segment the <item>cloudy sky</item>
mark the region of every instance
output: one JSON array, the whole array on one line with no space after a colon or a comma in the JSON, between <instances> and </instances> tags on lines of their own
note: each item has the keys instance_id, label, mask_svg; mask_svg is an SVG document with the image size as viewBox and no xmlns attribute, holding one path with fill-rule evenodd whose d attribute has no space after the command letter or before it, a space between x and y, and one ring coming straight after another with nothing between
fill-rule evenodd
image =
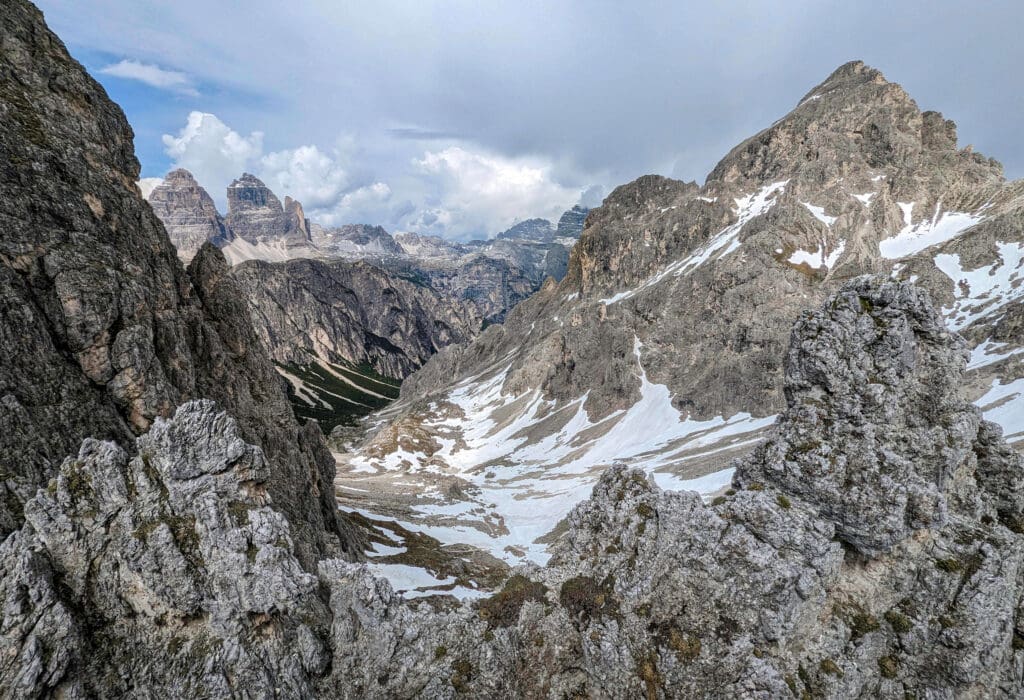
<instances>
[{"instance_id":1,"label":"cloudy sky","mask_svg":"<svg viewBox=\"0 0 1024 700\"><path fill-rule=\"evenodd\" d=\"M37 0L50 25L128 113L145 177L158 177L174 166L188 167L224 208L224 188L244 170L255 173L280 195L301 200L311 218L326 223L365 222L459 238L491 235L526 217L554 217L574 203L594 204L613 187L652 172L699 182L729 148L787 112L838 65L857 57L906 87L924 109L938 109L958 123L961 142L1002 161L1010 177L1024 177L1024 142L1019 119L1024 110L1023 2L802 2L668 2L478 1L340 2L336 0L217 2L206 0Z\"/></svg>"}]
</instances>

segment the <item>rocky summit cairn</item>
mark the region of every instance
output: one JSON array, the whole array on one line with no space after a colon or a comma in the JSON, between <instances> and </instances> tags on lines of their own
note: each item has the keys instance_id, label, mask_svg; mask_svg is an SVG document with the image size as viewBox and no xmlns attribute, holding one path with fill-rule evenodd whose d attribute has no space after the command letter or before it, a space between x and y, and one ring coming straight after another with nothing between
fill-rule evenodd
<instances>
[{"instance_id":1,"label":"rocky summit cairn","mask_svg":"<svg viewBox=\"0 0 1024 700\"><path fill-rule=\"evenodd\" d=\"M179 256L186 263L192 259L203 244L208 240L220 247L229 243L233 236L216 209L215 203L206 190L201 187L188 170L176 169L167 174L163 181L150 193L148 200L154 212L162 221Z\"/></svg>"},{"instance_id":2,"label":"rocky summit cairn","mask_svg":"<svg viewBox=\"0 0 1024 700\"><path fill-rule=\"evenodd\" d=\"M963 341L943 328L925 293L907 284L859 277L795 325L786 362L787 406L766 445L738 463L733 488L707 505L695 492L663 492L641 472L614 466L603 475L590 498L573 509L547 567L520 567L497 594L470 602L405 602L363 565L323 559L314 578L298 564L287 520L278 515L266 486L273 477L263 452L241 440L236 422L209 402L190 402L138 439L133 457L113 444L90 440L26 506L26 523L0 546L0 597L2 605L0 683L6 696L114 696L142 690L155 695L390 698L395 697L716 697L1019 697L1024 687L1023 461L957 392L964 363Z\"/></svg>"}]
</instances>

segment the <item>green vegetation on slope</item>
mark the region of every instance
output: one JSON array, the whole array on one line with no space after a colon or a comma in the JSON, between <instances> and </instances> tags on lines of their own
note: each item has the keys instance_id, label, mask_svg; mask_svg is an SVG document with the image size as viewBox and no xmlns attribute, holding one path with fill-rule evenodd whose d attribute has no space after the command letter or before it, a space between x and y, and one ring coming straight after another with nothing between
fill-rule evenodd
<instances>
[{"instance_id":1,"label":"green vegetation on slope","mask_svg":"<svg viewBox=\"0 0 1024 700\"><path fill-rule=\"evenodd\" d=\"M358 365L347 363L313 363L303 366L292 364L277 364L278 370L287 381L289 399L298 418L316 420L326 435L337 425L354 425L359 418L385 406L398 397L401 381L381 376L366 364Z\"/></svg>"}]
</instances>

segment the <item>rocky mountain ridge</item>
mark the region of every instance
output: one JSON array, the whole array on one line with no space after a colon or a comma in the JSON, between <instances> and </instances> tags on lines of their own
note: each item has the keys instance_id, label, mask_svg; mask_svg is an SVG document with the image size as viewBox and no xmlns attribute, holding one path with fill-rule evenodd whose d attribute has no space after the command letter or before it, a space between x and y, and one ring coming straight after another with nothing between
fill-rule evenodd
<instances>
[{"instance_id":1,"label":"rocky mountain ridge","mask_svg":"<svg viewBox=\"0 0 1024 700\"><path fill-rule=\"evenodd\" d=\"M531 371L554 381L514 394L526 374L505 349L500 327L430 362L473 371L447 390L415 394L439 379L428 372L384 418L400 428L416 411L444 413L401 434L391 459L429 471L452 457L496 483L518 470L544 472L528 460L571 459L574 471L599 471L591 496L573 508L549 543L547 565L524 564L492 595L441 571L425 586L397 559L424 554L425 534L372 528L372 561L358 564L336 556L361 544L354 535L326 543L334 508L323 487L332 467L315 430L297 428L224 256L205 243L184 271L166 234L133 185L138 172L126 119L24 0L13 0L0 19L0 114L0 198L6 220L20 222L0 237L1 340L14 362L0 367L4 487L36 481L0 547L0 696L7 697L494 697L1019 697L1024 685L1024 464L990 416L1015 400L988 411L964 398L992 373L1009 388L1018 354L1014 185L994 187L967 225L941 211L889 231L874 245L913 250L875 276L810 277L802 293L822 300L797 312L781 358L780 408L757 448L733 462L718 496L660 489L651 477L651 452L678 459L676 439L698 423L700 439L742 421L682 419L662 378L670 349L654 330L694 282L687 274L721 267L755 253L792 233L794 205L776 180L740 198L714 235L686 241L691 249L654 270L614 230L656 248L665 234L701 225L701 208L675 221L696 187L647 178L623 189L589 234L591 257L574 258L569 299L554 281L512 313L508 326L535 344L523 322L574 329L600 294L599 323L623 325L583 339L632 334L623 358L605 358L609 372L626 366L639 399L622 413L591 421L622 383L606 371L594 384L596 406L584 395L559 406L558 372L540 364ZM921 177L954 188L990 187L995 166L946 147L936 149L945 171L923 168ZM859 63L834 75L852 90L866 81L892 99L900 96ZM588 372L577 338L555 335L562 360ZM796 200L812 217L841 215L842 192L831 202ZM933 302L928 266L956 282L950 298ZM851 217L866 236L849 250L873 250L864 218ZM947 330L947 322L974 334L992 333L982 344ZM592 454L586 441L600 434L614 450ZM406 576L401 595L384 577ZM473 490L449 481L447 495ZM841 269L841 255L816 267ZM900 152L903 136L879 152ZM713 406L722 396L690 398Z\"/></svg>"},{"instance_id":2,"label":"rocky mountain ridge","mask_svg":"<svg viewBox=\"0 0 1024 700\"><path fill-rule=\"evenodd\" d=\"M443 296L427 286L384 271L364 261L295 259L275 264L252 259L232 267L229 274L247 301L250 319L260 341L281 374L289 381L291 398L299 417L314 418L326 434L338 424L347 424L395 399L399 383L441 348L474 338L483 323L473 306Z\"/></svg>"},{"instance_id":3,"label":"rocky mountain ridge","mask_svg":"<svg viewBox=\"0 0 1024 700\"><path fill-rule=\"evenodd\" d=\"M221 219L210 197L186 170L175 170L149 195L155 213L162 218L182 259L191 259L207 238L219 246L233 265L232 276L248 300L251 319L261 341L287 383L298 416L315 419L326 432L383 406L395 397L397 384L435 352L451 343L467 341L538 287L545 274L564 275L568 255L562 245L502 240L482 253L472 246L450 244L437 238L426 251L414 242L413 254L380 226L356 225L328 228L309 222L300 203L286 196L284 203L257 177L245 173L228 188L229 215Z\"/></svg>"},{"instance_id":4,"label":"rocky mountain ridge","mask_svg":"<svg viewBox=\"0 0 1024 700\"><path fill-rule=\"evenodd\" d=\"M947 331L927 295L912 284L857 278L796 324L786 359L786 408L763 446L737 463L733 488L708 505L694 492L663 492L643 472L616 466L604 472L591 498L575 507L546 567L521 566L497 594L463 601L407 602L364 565L325 559L310 576L293 556L288 524L262 490L269 476L262 452L241 439L235 422L210 402L190 402L139 438L135 459L111 443L86 440L50 485L27 504L27 523L0 545L5 661L0 667L5 695L118 695L135 688L162 695L230 696L243 690L257 697L796 697L1017 696L1024 685L1020 660L1024 651L1022 522L1024 461L958 392L969 354L965 340Z\"/></svg>"},{"instance_id":5,"label":"rocky mountain ridge","mask_svg":"<svg viewBox=\"0 0 1024 700\"><path fill-rule=\"evenodd\" d=\"M228 187L229 212L222 220L216 212L211 199L186 170L173 171L151 194L155 209L186 262L202 242L203 232L209 233L233 265L252 259L278 263L295 258L363 260L404 276L415 275L435 289L473 306L478 314L490 322L500 322L511 307L537 290L548 276L561 280L567 269L569 251L582 230L587 209L577 206L563 214L557 229L547 220L535 219L517 225L493 239L459 243L432 236L403 233L392 235L380 226L353 224L331 227L308 221L300 203L286 196L284 205L262 181L247 172ZM192 201L201 200L203 205L198 211Z\"/></svg>"},{"instance_id":6,"label":"rocky mountain ridge","mask_svg":"<svg viewBox=\"0 0 1024 700\"><path fill-rule=\"evenodd\" d=\"M789 330L797 319L850 279L868 272L912 281L930 291L949 324L971 342L965 391L1018 449L1024 446L1024 344L1019 331L1024 308L1024 182L1005 182L999 163L955 144L955 127L935 112L922 112L904 90L861 62L841 66L785 116L726 155L702 186L649 175L616 189L589 216L562 283L550 283L470 344L444 350L403 383L401 400L367 425L367 434L339 459L340 501L351 511L436 537L447 545L472 544L510 563L548 560L548 543L573 502L583 499L604 470L616 461L653 473L660 486L714 493L728 485L730 460L758 442L784 405L783 361ZM366 497L365 489L387 493L387 497Z\"/></svg>"}]
</instances>

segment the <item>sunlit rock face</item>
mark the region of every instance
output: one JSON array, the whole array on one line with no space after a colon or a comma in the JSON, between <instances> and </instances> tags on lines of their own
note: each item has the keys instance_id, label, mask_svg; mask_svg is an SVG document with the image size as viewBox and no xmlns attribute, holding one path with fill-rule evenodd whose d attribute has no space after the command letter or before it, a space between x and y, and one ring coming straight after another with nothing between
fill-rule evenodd
<instances>
[{"instance_id":1,"label":"sunlit rock face","mask_svg":"<svg viewBox=\"0 0 1024 700\"><path fill-rule=\"evenodd\" d=\"M210 195L202 188L189 171L181 168L170 172L157 187L152 190L147 199L154 212L164 225L169 237L179 256L186 263L192 259L207 239L220 247L229 243L233 236L218 212Z\"/></svg>"}]
</instances>

